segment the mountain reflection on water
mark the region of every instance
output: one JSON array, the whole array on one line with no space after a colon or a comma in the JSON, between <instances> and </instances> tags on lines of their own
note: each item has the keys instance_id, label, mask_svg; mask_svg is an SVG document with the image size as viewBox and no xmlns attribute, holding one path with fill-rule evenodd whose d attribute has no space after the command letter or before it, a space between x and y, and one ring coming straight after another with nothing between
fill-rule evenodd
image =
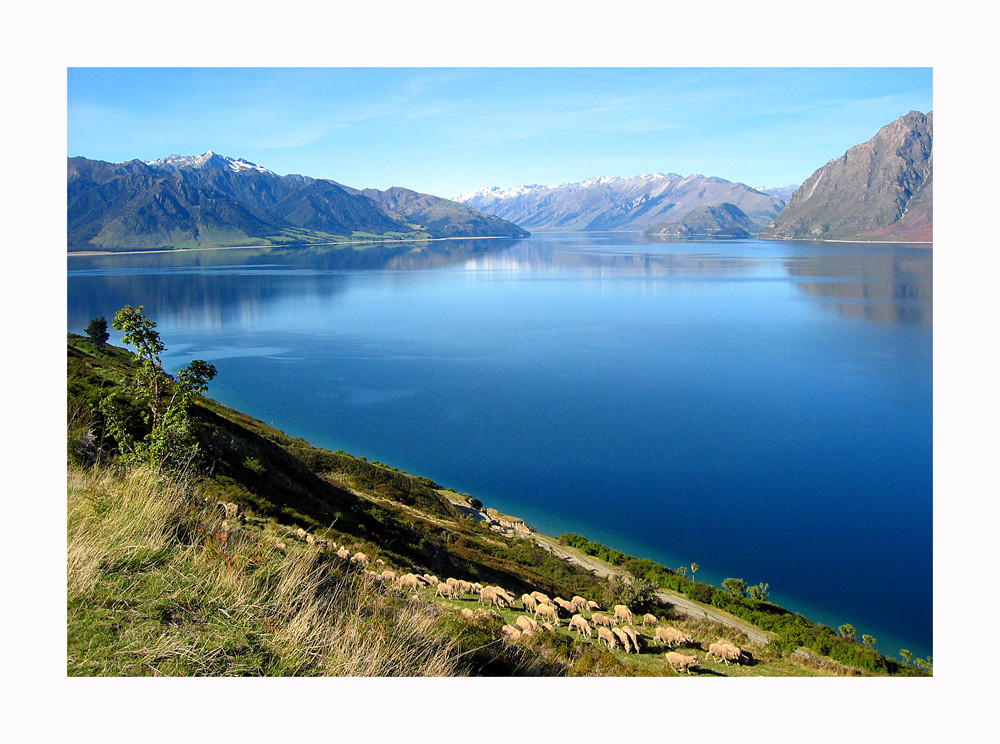
<instances>
[{"instance_id":1,"label":"mountain reflection on water","mask_svg":"<svg viewBox=\"0 0 1000 744\"><path fill-rule=\"evenodd\" d=\"M455 270L509 274L568 275L598 280L628 278L703 280L789 281L822 308L847 318L887 323L932 324L932 258L929 250L903 247L755 241L679 241L667 243L628 233L544 234L544 240L481 239L284 248L259 248L68 256L71 276L102 276L100 293L95 294L96 284L82 283L76 288L74 327L86 325L90 318L126 304L157 306L181 323L198 318L218 327L229 318L252 319L261 305L291 294L326 298L344 291L353 272ZM182 281L163 281L163 274L186 275Z\"/></svg>"},{"instance_id":2,"label":"mountain reflection on water","mask_svg":"<svg viewBox=\"0 0 1000 744\"><path fill-rule=\"evenodd\" d=\"M796 286L804 292L821 300L820 305L844 317L890 323L913 323L931 326L933 317L932 260L927 250L911 249L901 254L889 253L875 253L861 257L855 254L802 257L785 261L789 276L804 279L815 277L818 281L799 281Z\"/></svg>"}]
</instances>

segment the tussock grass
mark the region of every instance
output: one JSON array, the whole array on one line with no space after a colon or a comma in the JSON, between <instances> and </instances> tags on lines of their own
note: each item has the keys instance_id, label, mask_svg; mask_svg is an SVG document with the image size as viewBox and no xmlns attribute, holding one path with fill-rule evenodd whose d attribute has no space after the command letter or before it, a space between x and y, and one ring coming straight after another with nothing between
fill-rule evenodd
<instances>
[{"instance_id":1,"label":"tussock grass","mask_svg":"<svg viewBox=\"0 0 1000 744\"><path fill-rule=\"evenodd\" d=\"M284 549L248 525L228 524L206 503L192 479L169 480L143 469L124 474L71 467L68 474L68 675L214 675L448 676L461 674L454 641L447 636L428 606L386 591L363 572L352 570L309 546L292 545Z\"/></svg>"}]
</instances>

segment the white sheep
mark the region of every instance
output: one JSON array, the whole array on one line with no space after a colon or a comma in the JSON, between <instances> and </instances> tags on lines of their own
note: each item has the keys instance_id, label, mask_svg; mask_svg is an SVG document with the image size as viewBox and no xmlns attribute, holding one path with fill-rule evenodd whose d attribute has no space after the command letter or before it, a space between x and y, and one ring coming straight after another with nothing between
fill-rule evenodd
<instances>
[{"instance_id":1,"label":"white sheep","mask_svg":"<svg viewBox=\"0 0 1000 744\"><path fill-rule=\"evenodd\" d=\"M622 626L622 631L628 636L635 649L635 653L640 653L641 649L640 640L641 636L631 625Z\"/></svg>"},{"instance_id":2,"label":"white sheep","mask_svg":"<svg viewBox=\"0 0 1000 744\"><path fill-rule=\"evenodd\" d=\"M534 616L541 615L550 619L554 625L560 626L558 611L555 606L541 601L536 607Z\"/></svg>"},{"instance_id":3,"label":"white sheep","mask_svg":"<svg viewBox=\"0 0 1000 744\"><path fill-rule=\"evenodd\" d=\"M709 645L708 655L712 656L729 666L731 662L740 663L742 656L742 651L736 645L726 642L719 641Z\"/></svg>"},{"instance_id":4,"label":"white sheep","mask_svg":"<svg viewBox=\"0 0 1000 744\"><path fill-rule=\"evenodd\" d=\"M626 653L633 653L633 648L629 636L621 629L615 626L611 631L622 645Z\"/></svg>"},{"instance_id":5,"label":"white sheep","mask_svg":"<svg viewBox=\"0 0 1000 744\"><path fill-rule=\"evenodd\" d=\"M545 594L536 590L531 592L530 595L539 601L546 602L551 604L552 600Z\"/></svg>"},{"instance_id":6,"label":"white sheep","mask_svg":"<svg viewBox=\"0 0 1000 744\"><path fill-rule=\"evenodd\" d=\"M674 651L666 652L665 658L666 662L676 669L678 667L683 668L689 674L691 674L691 669L698 666L698 657L695 655L687 656Z\"/></svg>"},{"instance_id":7,"label":"white sheep","mask_svg":"<svg viewBox=\"0 0 1000 744\"><path fill-rule=\"evenodd\" d=\"M561 608L570 615L574 614L577 610L577 606L569 601L557 596L552 600L556 605Z\"/></svg>"},{"instance_id":8,"label":"white sheep","mask_svg":"<svg viewBox=\"0 0 1000 744\"><path fill-rule=\"evenodd\" d=\"M414 589L421 588L422 584L419 578L414 574L408 573L401 576L397 579L397 582L400 587L408 587Z\"/></svg>"},{"instance_id":9,"label":"white sheep","mask_svg":"<svg viewBox=\"0 0 1000 744\"><path fill-rule=\"evenodd\" d=\"M692 637L673 627L656 627L655 640L661 642L671 648L691 644L694 642Z\"/></svg>"},{"instance_id":10,"label":"white sheep","mask_svg":"<svg viewBox=\"0 0 1000 744\"><path fill-rule=\"evenodd\" d=\"M576 611L581 613L588 610L587 600L575 594L570 601L577 608Z\"/></svg>"},{"instance_id":11,"label":"white sheep","mask_svg":"<svg viewBox=\"0 0 1000 744\"><path fill-rule=\"evenodd\" d=\"M646 613L643 618L643 625L645 626L650 624L654 625L658 625L658 618L654 615L650 613Z\"/></svg>"},{"instance_id":12,"label":"white sheep","mask_svg":"<svg viewBox=\"0 0 1000 744\"><path fill-rule=\"evenodd\" d=\"M609 627L614 624L614 620L608 616L600 612L594 612L590 619L595 625Z\"/></svg>"},{"instance_id":13,"label":"white sheep","mask_svg":"<svg viewBox=\"0 0 1000 744\"><path fill-rule=\"evenodd\" d=\"M457 590L451 585L439 581L436 588L435 596L439 596L452 598Z\"/></svg>"},{"instance_id":14,"label":"white sheep","mask_svg":"<svg viewBox=\"0 0 1000 744\"><path fill-rule=\"evenodd\" d=\"M519 640L522 634L520 629L514 626L508 624L504 624L501 629L502 633L506 636L508 640L513 641Z\"/></svg>"},{"instance_id":15,"label":"white sheep","mask_svg":"<svg viewBox=\"0 0 1000 744\"><path fill-rule=\"evenodd\" d=\"M605 641L608 646L609 650L613 650L616 648L617 644L614 634L607 628L603 626L597 628L598 640L598 644L601 640Z\"/></svg>"},{"instance_id":16,"label":"white sheep","mask_svg":"<svg viewBox=\"0 0 1000 744\"><path fill-rule=\"evenodd\" d=\"M633 613L626 605L614 605L614 617L616 621L625 620L629 623L633 623Z\"/></svg>"},{"instance_id":17,"label":"white sheep","mask_svg":"<svg viewBox=\"0 0 1000 744\"><path fill-rule=\"evenodd\" d=\"M523 605L526 611L534 611L538 604L538 600L528 594L522 594L521 599Z\"/></svg>"},{"instance_id":18,"label":"white sheep","mask_svg":"<svg viewBox=\"0 0 1000 744\"><path fill-rule=\"evenodd\" d=\"M602 610L600 606L596 601L590 600L586 600L586 606L589 611L597 611Z\"/></svg>"},{"instance_id":19,"label":"white sheep","mask_svg":"<svg viewBox=\"0 0 1000 744\"><path fill-rule=\"evenodd\" d=\"M516 625L523 631L535 631L539 629L539 624L532 618L525 615L520 615L516 620Z\"/></svg>"},{"instance_id":20,"label":"white sheep","mask_svg":"<svg viewBox=\"0 0 1000 744\"><path fill-rule=\"evenodd\" d=\"M571 618L569 624L570 628L575 629L580 634L585 634L589 639L593 634L593 630L585 618L580 614L574 614Z\"/></svg>"},{"instance_id":21,"label":"white sheep","mask_svg":"<svg viewBox=\"0 0 1000 744\"><path fill-rule=\"evenodd\" d=\"M387 569L381 573L383 581L390 581L395 582L397 578L396 572L391 570Z\"/></svg>"}]
</instances>

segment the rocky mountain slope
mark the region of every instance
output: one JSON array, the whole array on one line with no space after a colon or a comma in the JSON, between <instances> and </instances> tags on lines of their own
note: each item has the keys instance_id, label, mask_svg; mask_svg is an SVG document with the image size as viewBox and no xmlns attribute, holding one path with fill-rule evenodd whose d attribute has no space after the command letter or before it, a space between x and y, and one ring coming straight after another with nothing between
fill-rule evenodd
<instances>
[{"instance_id":1,"label":"rocky mountain slope","mask_svg":"<svg viewBox=\"0 0 1000 744\"><path fill-rule=\"evenodd\" d=\"M316 242L347 237L435 238L464 236L524 237L528 234L517 226L446 199L396 187L384 193L373 189L362 191L327 180L294 175L281 176L248 161L221 156L210 151L198 156L171 156L147 163L139 160L116 164L79 157L67 159L67 242L70 250L119 250L133 248L198 247L245 244Z\"/></svg>"},{"instance_id":2,"label":"rocky mountain slope","mask_svg":"<svg viewBox=\"0 0 1000 744\"><path fill-rule=\"evenodd\" d=\"M696 174L685 176L657 173L628 177L601 177L555 187L535 185L509 189L488 187L457 196L455 200L510 221L529 229L598 230L640 231L652 224L677 221L698 207L730 203L742 210L756 226L763 227L776 217L785 203L780 197L763 193L744 184Z\"/></svg>"},{"instance_id":3,"label":"rocky mountain slope","mask_svg":"<svg viewBox=\"0 0 1000 744\"><path fill-rule=\"evenodd\" d=\"M724 203L717 206L705 206L697 208L677 221L666 223L659 223L649 226L642 232L646 235L665 237L749 238L754 236L756 225L734 204Z\"/></svg>"},{"instance_id":4,"label":"rocky mountain slope","mask_svg":"<svg viewBox=\"0 0 1000 744\"><path fill-rule=\"evenodd\" d=\"M883 128L869 141L851 148L842 156L829 162L810 176L795 192L782 212L760 236L766 238L811 239L890 240L930 242L933 234L932 205L933 173L932 145L933 135L933 115L912 111Z\"/></svg>"}]
</instances>

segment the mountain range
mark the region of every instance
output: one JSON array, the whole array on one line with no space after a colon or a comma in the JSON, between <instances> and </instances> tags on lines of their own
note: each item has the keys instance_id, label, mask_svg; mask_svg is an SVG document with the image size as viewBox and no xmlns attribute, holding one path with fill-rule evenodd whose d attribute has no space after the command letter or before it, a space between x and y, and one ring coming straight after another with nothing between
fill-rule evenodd
<instances>
[{"instance_id":1,"label":"mountain range","mask_svg":"<svg viewBox=\"0 0 1000 744\"><path fill-rule=\"evenodd\" d=\"M360 190L329 180L296 175L282 176L246 160L226 157L210 151L198 156L171 156L153 161L134 160L118 164L78 157L67 158L67 242L69 250L117 250L149 248L282 244L334 241L349 237L415 239L463 237L524 237L529 234L522 228L454 201L401 188Z\"/></svg>"},{"instance_id":2,"label":"mountain range","mask_svg":"<svg viewBox=\"0 0 1000 744\"><path fill-rule=\"evenodd\" d=\"M766 226L779 214L785 204L783 199L742 184L699 174L688 175L654 173L627 177L598 177L554 187L534 185L511 188L487 187L459 195L454 200L532 229L641 231L652 224L672 222L683 218L698 207L728 203L737 207L759 228Z\"/></svg>"},{"instance_id":3,"label":"mountain range","mask_svg":"<svg viewBox=\"0 0 1000 744\"><path fill-rule=\"evenodd\" d=\"M932 143L933 137L933 112L923 113L912 111L880 129L871 140L853 147L840 157L830 161L811 175L794 193L783 211L761 234L761 238L807 239L890 240L931 242L933 233L932 205L933 175Z\"/></svg>"}]
</instances>

